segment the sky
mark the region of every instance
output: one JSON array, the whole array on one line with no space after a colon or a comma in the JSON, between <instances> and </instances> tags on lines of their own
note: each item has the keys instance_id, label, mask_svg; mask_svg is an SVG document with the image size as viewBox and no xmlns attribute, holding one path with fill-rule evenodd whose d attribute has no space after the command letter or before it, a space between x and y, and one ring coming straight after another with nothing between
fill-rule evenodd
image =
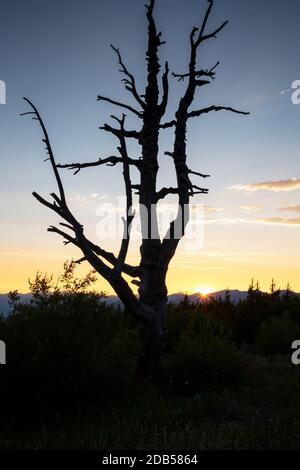
<instances>
[{"instance_id":1,"label":"sky","mask_svg":"<svg viewBox=\"0 0 300 470\"><path fill-rule=\"evenodd\" d=\"M220 60L215 82L198 93L194 108L216 105L232 106L252 113L246 117L223 112L210 114L190 122L188 136L188 162L192 169L212 175L205 183L210 190L208 196L196 196L193 202L199 209L199 244L181 243L168 273L169 292L194 292L206 286L212 289L246 289L253 278L267 290L273 277L282 289L289 282L295 290L300 291L300 256L299 247L300 225L300 106L292 103L292 83L300 78L300 67L297 48L300 41L299 15L300 3L296 0L216 0L208 29L212 30L228 18L229 23L224 31L200 50L199 66L209 68ZM126 65L134 73L140 92L145 86L146 26L144 0L25 0L2 0L0 8L0 80L6 84L6 103L0 105L0 293L15 289L27 292L29 278L34 276L37 270L55 274L60 273L64 260L81 257L75 248L63 246L61 239L46 231L49 225L58 222L57 217L38 204L31 194L34 190L45 196L57 189L51 170L45 159L40 130L34 121L19 114L29 110L22 98L26 95L36 104L46 122L57 161L63 163L92 161L115 153L116 141L99 129L118 109L96 100L98 94L133 104L123 85L110 44L120 48ZM76 176L64 170L62 175L71 208L85 226L88 235L105 249L117 251L119 240L104 236L101 230L101 211L109 206L120 221L119 198L123 193L121 169L102 167L82 171ZM189 55L189 35L193 26L200 25L207 5L205 0L156 0L155 18L167 44L160 49L162 65L168 59L171 72L186 72ZM173 131L168 129L160 138L160 186L171 186L175 180L174 170L164 152L172 149ZM185 86L173 79L171 85L170 104L167 117L171 117ZM128 261L138 263L138 240L133 240ZM97 287L110 293L110 287L100 278ZM131 151L137 159L139 149L132 146ZM128 116L129 128L137 122ZM79 273L85 272L88 266L80 266Z\"/></svg>"}]
</instances>

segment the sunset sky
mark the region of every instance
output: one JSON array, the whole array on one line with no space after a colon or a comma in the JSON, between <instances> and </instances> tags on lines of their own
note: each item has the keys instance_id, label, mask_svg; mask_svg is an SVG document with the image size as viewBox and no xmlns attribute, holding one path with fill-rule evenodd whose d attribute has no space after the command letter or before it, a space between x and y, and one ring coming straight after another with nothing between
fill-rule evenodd
<instances>
[{"instance_id":1,"label":"sunset sky","mask_svg":"<svg viewBox=\"0 0 300 470\"><path fill-rule=\"evenodd\" d=\"M217 291L226 288L246 290L252 278L259 279L262 289L268 289L273 277L282 289L289 281L294 289L300 292L300 106L292 104L291 82L300 79L300 62L298 48L300 41L300 4L298 0L216 0L210 30L229 18L229 24L221 34L202 49L199 66L210 68L220 59L215 82L208 87L202 87L193 109L213 104L235 107L252 113L247 117L226 113L213 113L190 122L188 138L189 165L192 169L212 175L204 184L210 189L209 196L195 196L193 204L204 206L203 241L192 249L182 243L172 263L168 277L169 292L196 291L203 285ZM116 142L97 128L120 110L96 101L97 93L132 104L131 98L122 85L115 56L109 47L111 43L120 48L128 68L135 74L138 87L142 93L145 83L146 20L143 0L62 0L55 2L48 0L2 0L0 10L0 79L5 81L7 89L7 103L0 106L0 198L0 294L16 288L26 293L28 280L38 270L56 274L61 270L64 260L81 257L76 249L64 246L60 238L45 231L49 225L58 222L57 217L38 204L31 194L34 190L45 196L57 189L44 153L40 130L33 120L18 115L28 110L21 97L27 96L36 104L46 122L57 161L63 163L91 161L115 154ZM89 236L107 250L118 251L118 240L99 240L99 207L117 207L119 196L124 195L121 168L100 167L81 171L77 176L63 169L62 175L72 210L85 225ZM192 27L200 24L206 7L206 0L157 0L156 18L167 44L161 48L161 63L168 59L171 71L185 73L188 63L189 35ZM171 161L163 152L172 150L173 130L161 134L160 173L159 183L163 186L174 186L175 174ZM185 86L172 79L169 118L172 115ZM129 262L138 263L138 239L132 245ZM107 284L99 279L98 287L111 293ZM137 147L131 146L132 156L138 158ZM137 123L129 117L129 127L133 128ZM79 271L84 272L88 266L82 266Z\"/></svg>"}]
</instances>

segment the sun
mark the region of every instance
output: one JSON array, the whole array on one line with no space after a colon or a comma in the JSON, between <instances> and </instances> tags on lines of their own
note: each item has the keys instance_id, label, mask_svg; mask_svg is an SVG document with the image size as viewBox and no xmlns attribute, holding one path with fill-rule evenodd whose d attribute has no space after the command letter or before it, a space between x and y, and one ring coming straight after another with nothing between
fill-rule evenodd
<instances>
[{"instance_id":1,"label":"sun","mask_svg":"<svg viewBox=\"0 0 300 470\"><path fill-rule=\"evenodd\" d=\"M200 286L197 288L197 292L203 297L205 297L210 294L214 292L214 291L211 287L205 286Z\"/></svg>"}]
</instances>

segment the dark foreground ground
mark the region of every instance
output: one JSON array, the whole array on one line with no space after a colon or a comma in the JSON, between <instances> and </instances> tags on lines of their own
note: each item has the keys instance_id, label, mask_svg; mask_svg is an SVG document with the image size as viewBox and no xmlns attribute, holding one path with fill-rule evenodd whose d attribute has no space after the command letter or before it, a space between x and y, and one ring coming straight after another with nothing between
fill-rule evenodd
<instances>
[{"instance_id":1,"label":"dark foreground ground","mask_svg":"<svg viewBox=\"0 0 300 470\"><path fill-rule=\"evenodd\" d=\"M249 358L252 383L235 390L225 389L218 391L205 388L194 397L166 396L159 396L156 390L140 387L135 394L122 401L107 404L103 401L81 410L77 409L69 413L59 412L33 420L29 416L27 422L15 426L14 420L1 431L1 449L157 449L200 449L300 449L300 381L299 372L290 366L289 357L271 357L267 360L259 356Z\"/></svg>"}]
</instances>

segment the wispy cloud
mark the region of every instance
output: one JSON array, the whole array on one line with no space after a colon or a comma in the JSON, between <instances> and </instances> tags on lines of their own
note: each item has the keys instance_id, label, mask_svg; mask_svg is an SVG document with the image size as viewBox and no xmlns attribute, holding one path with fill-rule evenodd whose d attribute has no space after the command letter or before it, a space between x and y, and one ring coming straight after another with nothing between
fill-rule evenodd
<instances>
[{"instance_id":1,"label":"wispy cloud","mask_svg":"<svg viewBox=\"0 0 300 470\"><path fill-rule=\"evenodd\" d=\"M217 208L212 206L206 205L202 208L204 209L204 214L207 215L209 214L222 212L224 210L221 208Z\"/></svg>"},{"instance_id":2,"label":"wispy cloud","mask_svg":"<svg viewBox=\"0 0 300 470\"><path fill-rule=\"evenodd\" d=\"M74 203L83 204L87 204L94 201L98 201L107 199L107 196L105 195L101 195L97 193L92 193L90 194L85 194L87 195L79 194L74 194L69 197L69 202Z\"/></svg>"},{"instance_id":3,"label":"wispy cloud","mask_svg":"<svg viewBox=\"0 0 300 470\"><path fill-rule=\"evenodd\" d=\"M286 88L288 89L281 90L280 93L282 95L284 95L291 92L291 88Z\"/></svg>"},{"instance_id":4,"label":"wispy cloud","mask_svg":"<svg viewBox=\"0 0 300 470\"><path fill-rule=\"evenodd\" d=\"M277 209L277 211L290 212L299 212L300 214L300 205L292 205L283 207Z\"/></svg>"},{"instance_id":5,"label":"wispy cloud","mask_svg":"<svg viewBox=\"0 0 300 470\"><path fill-rule=\"evenodd\" d=\"M246 206L241 206L240 208L245 211L248 212L254 212L263 211L263 206L259 205L244 205Z\"/></svg>"},{"instance_id":6,"label":"wispy cloud","mask_svg":"<svg viewBox=\"0 0 300 470\"><path fill-rule=\"evenodd\" d=\"M225 218L214 218L206 219L204 222L204 224L208 225L213 224L232 224L249 223L253 223L253 221L245 219L237 218L227 218L223 217Z\"/></svg>"},{"instance_id":7,"label":"wispy cloud","mask_svg":"<svg viewBox=\"0 0 300 470\"><path fill-rule=\"evenodd\" d=\"M276 225L293 226L300 226L300 218L293 219L279 218L264 218L266 219L261 219L261 223Z\"/></svg>"},{"instance_id":8,"label":"wispy cloud","mask_svg":"<svg viewBox=\"0 0 300 470\"><path fill-rule=\"evenodd\" d=\"M186 264L174 263L174 266L176 266L181 269L198 271L203 270L208 271L220 271L225 269L225 267L223 266L203 266L196 265L198 266L193 266Z\"/></svg>"},{"instance_id":9,"label":"wispy cloud","mask_svg":"<svg viewBox=\"0 0 300 470\"><path fill-rule=\"evenodd\" d=\"M277 225L295 227L300 226L300 218L292 219L294 218L264 218L258 219L226 218L220 218L216 219L210 219L203 222L206 224L264 224Z\"/></svg>"},{"instance_id":10,"label":"wispy cloud","mask_svg":"<svg viewBox=\"0 0 300 470\"><path fill-rule=\"evenodd\" d=\"M262 190L269 191L279 192L284 191L292 191L300 189L300 178L292 178L285 180L279 180L263 182L235 185L228 188L232 190L247 191L253 192Z\"/></svg>"},{"instance_id":11,"label":"wispy cloud","mask_svg":"<svg viewBox=\"0 0 300 470\"><path fill-rule=\"evenodd\" d=\"M190 212L198 212L201 210L203 211L204 215L221 212L225 209L221 208L218 208L213 206L207 205L197 204L193 204L190 209ZM174 204L170 207L174 208ZM177 208L177 204L175 207ZM168 206L167 207L168 209Z\"/></svg>"},{"instance_id":12,"label":"wispy cloud","mask_svg":"<svg viewBox=\"0 0 300 470\"><path fill-rule=\"evenodd\" d=\"M194 270L203 268L204 270L208 265L213 269L219 269L224 266L220 263L243 263L250 262L251 259L254 259L258 256L262 256L262 253L246 252L236 252L226 251L222 252L214 251L209 252L205 251L198 251L196 252L181 252L178 259L175 262L176 265L181 268L183 267L187 269L194 269ZM270 255L267 252L266 255Z\"/></svg>"},{"instance_id":13,"label":"wispy cloud","mask_svg":"<svg viewBox=\"0 0 300 470\"><path fill-rule=\"evenodd\" d=\"M236 251L238 252L220 251L201 251L197 250L196 252L186 251L181 251L178 255L178 256L182 256L185 258L181 261L185 264L187 256L188 257L195 257L195 253L196 254L202 257L215 258L219 259L220 258L239 258L243 257L244 258L253 257L257 255L259 253L253 252L242 252ZM195 264L199 264L198 258L193 260L193 259L188 262L189 265L195 263Z\"/></svg>"},{"instance_id":14,"label":"wispy cloud","mask_svg":"<svg viewBox=\"0 0 300 470\"><path fill-rule=\"evenodd\" d=\"M41 259L43 258L47 258L54 259L52 258L62 259L66 260L66 256L65 254L38 252L31 252L15 251L11 251L7 250L9 251L0 251L0 256L3 257L28 258L32 259L33 258L37 258Z\"/></svg>"}]
</instances>

